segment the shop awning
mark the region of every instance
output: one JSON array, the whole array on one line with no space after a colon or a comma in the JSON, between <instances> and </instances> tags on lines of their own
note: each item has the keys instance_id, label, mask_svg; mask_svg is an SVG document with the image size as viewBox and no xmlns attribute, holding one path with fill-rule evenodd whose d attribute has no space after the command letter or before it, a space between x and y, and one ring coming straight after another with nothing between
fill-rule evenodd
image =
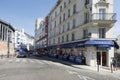
<instances>
[{"instance_id":1,"label":"shop awning","mask_svg":"<svg viewBox=\"0 0 120 80\"><path fill-rule=\"evenodd\" d=\"M85 41L85 45L92 46L92 45L100 47L109 47L114 46L114 42L111 40L90 40L86 42Z\"/></svg>"}]
</instances>

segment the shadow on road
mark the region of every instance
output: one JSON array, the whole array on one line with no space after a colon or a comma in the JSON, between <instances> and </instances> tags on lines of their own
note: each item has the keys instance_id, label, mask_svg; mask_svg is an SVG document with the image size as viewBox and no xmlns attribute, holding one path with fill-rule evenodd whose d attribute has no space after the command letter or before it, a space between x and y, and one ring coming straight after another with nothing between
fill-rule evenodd
<instances>
[{"instance_id":1,"label":"shadow on road","mask_svg":"<svg viewBox=\"0 0 120 80\"><path fill-rule=\"evenodd\" d=\"M56 58L51 58L47 56L42 56L38 57L34 56L30 56L32 57L28 57L26 58L32 59L43 60L50 61L63 64L69 66L80 69L85 69L83 68L82 68L74 66L72 65L83 65L81 64L77 64L66 61L61 60ZM86 64L86 66L87 66L87 65Z\"/></svg>"}]
</instances>

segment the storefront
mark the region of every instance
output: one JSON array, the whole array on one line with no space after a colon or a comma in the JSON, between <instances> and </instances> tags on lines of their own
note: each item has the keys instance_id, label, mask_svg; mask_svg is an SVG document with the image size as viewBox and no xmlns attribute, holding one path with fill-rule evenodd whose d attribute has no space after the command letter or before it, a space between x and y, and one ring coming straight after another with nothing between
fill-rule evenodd
<instances>
[{"instance_id":1,"label":"storefront","mask_svg":"<svg viewBox=\"0 0 120 80\"><path fill-rule=\"evenodd\" d=\"M114 41L110 40L87 40L89 41L76 42L67 44L63 44L52 47L53 48L49 51L54 51L54 54L61 55L65 55L66 57L66 55L70 57L71 56L75 56L75 58L80 58L81 56L84 57L85 61L84 59L85 62L83 62L90 66L97 66L97 62L99 61L100 65L103 66L110 66L111 58L112 57L114 57L114 48L115 44L114 46Z\"/></svg>"}]
</instances>

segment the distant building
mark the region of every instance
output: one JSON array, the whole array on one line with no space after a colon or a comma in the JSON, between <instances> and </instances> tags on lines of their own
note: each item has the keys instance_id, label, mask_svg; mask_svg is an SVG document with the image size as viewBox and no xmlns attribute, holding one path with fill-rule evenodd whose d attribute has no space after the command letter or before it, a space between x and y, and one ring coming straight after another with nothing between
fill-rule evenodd
<instances>
[{"instance_id":1,"label":"distant building","mask_svg":"<svg viewBox=\"0 0 120 80\"><path fill-rule=\"evenodd\" d=\"M14 34L15 30L11 24L7 22L0 19L0 55L5 55L6 57L9 52L9 55L13 55L14 53Z\"/></svg>"},{"instance_id":2,"label":"distant building","mask_svg":"<svg viewBox=\"0 0 120 80\"><path fill-rule=\"evenodd\" d=\"M26 42L27 50L29 51L33 51L34 49L34 37L26 33L25 32L26 38Z\"/></svg>"},{"instance_id":3,"label":"distant building","mask_svg":"<svg viewBox=\"0 0 120 80\"><path fill-rule=\"evenodd\" d=\"M47 44L48 40L48 17L46 17L45 20L41 19L40 18L36 20L35 33L35 49L39 51L40 52L41 51L45 51L43 50L47 47L48 43Z\"/></svg>"},{"instance_id":4,"label":"distant building","mask_svg":"<svg viewBox=\"0 0 120 80\"><path fill-rule=\"evenodd\" d=\"M34 45L34 37L30 36L29 34L25 33L24 29L19 30L17 29L16 28L15 35L15 49L18 50L22 48L24 49L31 50Z\"/></svg>"}]
</instances>

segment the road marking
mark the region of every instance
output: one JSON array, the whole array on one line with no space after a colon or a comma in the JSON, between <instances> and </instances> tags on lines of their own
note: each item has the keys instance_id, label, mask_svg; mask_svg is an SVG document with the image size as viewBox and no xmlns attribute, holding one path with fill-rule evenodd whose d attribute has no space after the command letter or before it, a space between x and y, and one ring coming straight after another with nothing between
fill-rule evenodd
<instances>
[{"instance_id":1,"label":"road marking","mask_svg":"<svg viewBox=\"0 0 120 80\"><path fill-rule=\"evenodd\" d=\"M28 61L25 59L23 59L22 62L26 63Z\"/></svg>"},{"instance_id":2,"label":"road marking","mask_svg":"<svg viewBox=\"0 0 120 80\"><path fill-rule=\"evenodd\" d=\"M83 79L81 75L76 75L81 79Z\"/></svg>"},{"instance_id":3,"label":"road marking","mask_svg":"<svg viewBox=\"0 0 120 80\"><path fill-rule=\"evenodd\" d=\"M34 60L37 62L35 63L44 64L44 63L39 60Z\"/></svg>"},{"instance_id":4,"label":"road marking","mask_svg":"<svg viewBox=\"0 0 120 80\"><path fill-rule=\"evenodd\" d=\"M11 59L9 60L8 61L8 62L12 62L14 60Z\"/></svg>"},{"instance_id":5,"label":"road marking","mask_svg":"<svg viewBox=\"0 0 120 80\"><path fill-rule=\"evenodd\" d=\"M86 80L88 79L84 76L82 76L84 80Z\"/></svg>"},{"instance_id":6,"label":"road marking","mask_svg":"<svg viewBox=\"0 0 120 80\"><path fill-rule=\"evenodd\" d=\"M29 59L29 61L32 63L36 63L34 61Z\"/></svg>"},{"instance_id":7,"label":"road marking","mask_svg":"<svg viewBox=\"0 0 120 80\"><path fill-rule=\"evenodd\" d=\"M72 71L68 70L66 71L70 74L77 74L79 73Z\"/></svg>"},{"instance_id":8,"label":"road marking","mask_svg":"<svg viewBox=\"0 0 120 80\"><path fill-rule=\"evenodd\" d=\"M70 74L73 75L77 75L78 76L80 80L94 80L96 79L90 78L91 77L81 75L74 71L69 70L65 70Z\"/></svg>"},{"instance_id":9,"label":"road marking","mask_svg":"<svg viewBox=\"0 0 120 80\"><path fill-rule=\"evenodd\" d=\"M7 74L2 74L1 73L0 78L7 76Z\"/></svg>"},{"instance_id":10,"label":"road marking","mask_svg":"<svg viewBox=\"0 0 120 80\"><path fill-rule=\"evenodd\" d=\"M85 76L86 78L92 80L96 80L87 76Z\"/></svg>"},{"instance_id":11,"label":"road marking","mask_svg":"<svg viewBox=\"0 0 120 80\"><path fill-rule=\"evenodd\" d=\"M15 62L17 63L20 62L19 58L18 60L17 58Z\"/></svg>"}]
</instances>

